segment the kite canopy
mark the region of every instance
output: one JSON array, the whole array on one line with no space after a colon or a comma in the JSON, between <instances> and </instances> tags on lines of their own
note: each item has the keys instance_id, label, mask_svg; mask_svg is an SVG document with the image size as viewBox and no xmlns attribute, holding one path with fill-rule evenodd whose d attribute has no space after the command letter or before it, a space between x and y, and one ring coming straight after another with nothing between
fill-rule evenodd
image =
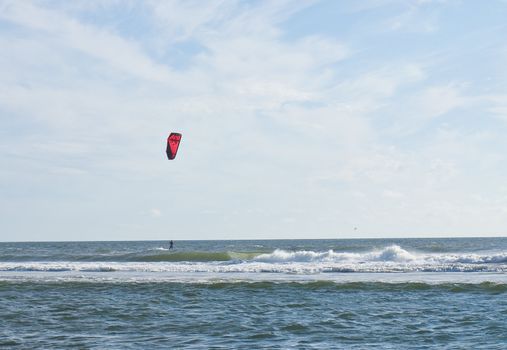
<instances>
[{"instance_id":1,"label":"kite canopy","mask_svg":"<svg viewBox=\"0 0 507 350\"><path fill-rule=\"evenodd\" d=\"M171 133L168 138L167 140L167 144L166 153L169 160L173 160L176 156L180 142L182 135L179 133Z\"/></svg>"}]
</instances>

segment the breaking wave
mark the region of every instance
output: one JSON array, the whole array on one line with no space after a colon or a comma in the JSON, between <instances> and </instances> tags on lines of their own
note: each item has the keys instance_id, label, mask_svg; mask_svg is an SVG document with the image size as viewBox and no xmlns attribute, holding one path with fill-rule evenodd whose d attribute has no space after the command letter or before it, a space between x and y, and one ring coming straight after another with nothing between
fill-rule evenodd
<instances>
[{"instance_id":1,"label":"breaking wave","mask_svg":"<svg viewBox=\"0 0 507 350\"><path fill-rule=\"evenodd\" d=\"M402 262L413 261L417 259L416 256L396 245L392 245L381 250L364 253L335 252L331 250L325 252L301 251L292 252L278 249L269 254L263 254L254 258L254 260L259 261L276 263L277 262L341 262L354 261L358 262L377 261L393 261Z\"/></svg>"},{"instance_id":2,"label":"breaking wave","mask_svg":"<svg viewBox=\"0 0 507 350\"><path fill-rule=\"evenodd\" d=\"M267 273L305 274L328 273L361 272L376 273L399 272L507 272L507 252L483 252L479 254L461 253L425 253L406 250L397 245L391 245L381 249L362 252L345 252L301 250L293 251L278 249L268 253L250 252L193 252L157 250L148 254L132 254L116 256L115 260L105 260L99 256L95 262L91 257L83 261L0 261L0 271L33 271L56 272L74 271L83 272L125 272L212 273Z\"/></svg>"}]
</instances>

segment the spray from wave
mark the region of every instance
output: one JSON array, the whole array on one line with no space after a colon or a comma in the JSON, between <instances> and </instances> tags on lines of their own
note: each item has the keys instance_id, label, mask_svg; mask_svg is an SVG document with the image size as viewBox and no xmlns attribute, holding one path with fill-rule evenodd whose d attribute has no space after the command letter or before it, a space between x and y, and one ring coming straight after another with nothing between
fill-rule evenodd
<instances>
[{"instance_id":1,"label":"spray from wave","mask_svg":"<svg viewBox=\"0 0 507 350\"><path fill-rule=\"evenodd\" d=\"M273 253L260 255L254 258L255 261L269 262L273 263L288 262L362 262L375 261L384 262L388 261L405 262L417 260L416 256L396 245L392 245L382 250L362 253L335 252L331 250L325 252L303 251L299 251L293 252L277 249Z\"/></svg>"}]
</instances>

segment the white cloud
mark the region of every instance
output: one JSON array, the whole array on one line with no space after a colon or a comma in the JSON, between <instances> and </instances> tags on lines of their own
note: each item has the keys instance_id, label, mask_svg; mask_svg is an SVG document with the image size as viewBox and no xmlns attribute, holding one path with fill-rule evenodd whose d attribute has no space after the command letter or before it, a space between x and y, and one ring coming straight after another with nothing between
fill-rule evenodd
<instances>
[{"instance_id":1,"label":"white cloud","mask_svg":"<svg viewBox=\"0 0 507 350\"><path fill-rule=\"evenodd\" d=\"M454 109L462 106L466 103L466 99L462 97L458 87L451 85L446 85L444 86L433 86L426 89L413 98L409 104L410 112L414 111L423 118L430 119L440 116Z\"/></svg>"},{"instance_id":2,"label":"white cloud","mask_svg":"<svg viewBox=\"0 0 507 350\"><path fill-rule=\"evenodd\" d=\"M356 105L369 112L377 108L381 104L385 103L385 99L389 98L398 93L400 89L419 82L425 79L426 75L421 65L414 63L405 63L401 64L397 63L388 65L379 69L364 72L354 78L339 82L329 93L339 99L344 99Z\"/></svg>"},{"instance_id":3,"label":"white cloud","mask_svg":"<svg viewBox=\"0 0 507 350\"><path fill-rule=\"evenodd\" d=\"M394 59L370 50L371 57L364 57L365 39L351 35L345 43L343 31L324 32L312 27L287 37L283 22L312 3L308 2L169 2L133 3L64 3L62 9L55 3L3 2L0 20L10 29L0 32L0 48L7 48L0 57L0 119L9 129L1 138L2 182L14 188L26 188L50 204L64 198L68 203L60 215L72 221L76 211L86 211L90 216L105 217L100 223L113 230L163 232L166 228L199 238L212 238L218 231L232 238L245 238L261 231L272 236L316 234L324 236L361 223L362 233L402 234L408 228L418 227L417 233L436 232L443 227L471 230L506 207L505 196L495 195L494 184L500 183L502 157L500 131L480 124L462 127L448 118L461 107L464 123L481 123L474 115L486 110L502 119L505 112L505 93L481 95L467 79L438 77L436 64L414 54ZM85 21L99 9L105 18L115 18L115 10L126 6L129 14L160 35L153 39L147 32L135 37L109 20ZM170 162L164 159L164 141L169 131L182 131L184 136L177 160ZM184 55L187 64L180 70L167 57L176 53L178 45L194 44L200 49ZM487 187L478 180L486 173L492 178ZM374 39L390 41L377 32ZM45 209L33 204L31 210ZM96 227L88 226L90 236Z\"/></svg>"},{"instance_id":4,"label":"white cloud","mask_svg":"<svg viewBox=\"0 0 507 350\"><path fill-rule=\"evenodd\" d=\"M499 106L490 108L489 111L495 115L499 118L503 120L507 121L507 105L505 106Z\"/></svg>"},{"instance_id":5,"label":"white cloud","mask_svg":"<svg viewBox=\"0 0 507 350\"><path fill-rule=\"evenodd\" d=\"M152 61L137 44L111 33L106 30L83 24L76 20L68 17L62 13L37 7L28 2L12 2L3 5L3 11L0 12L0 19L8 21L45 34L49 37L48 43L57 47L61 50L75 49L106 63L112 68L121 70L123 74L133 75L148 80L165 82L173 78L170 70L166 67Z\"/></svg>"},{"instance_id":6,"label":"white cloud","mask_svg":"<svg viewBox=\"0 0 507 350\"><path fill-rule=\"evenodd\" d=\"M439 31L439 11L442 5L446 5L447 0L418 0L414 1L402 1L398 3L402 9L397 15L390 18L386 21L386 24L390 30L399 31L405 31L423 33L433 33Z\"/></svg>"},{"instance_id":7,"label":"white cloud","mask_svg":"<svg viewBox=\"0 0 507 350\"><path fill-rule=\"evenodd\" d=\"M154 208L150 210L150 215L155 218L157 218L161 216L162 214L161 215L161 210L156 208Z\"/></svg>"},{"instance_id":8,"label":"white cloud","mask_svg":"<svg viewBox=\"0 0 507 350\"><path fill-rule=\"evenodd\" d=\"M157 26L165 39L176 42L186 40L200 34L201 31L206 31L205 27L214 23L220 23L231 15L237 5L233 2L219 1L212 2L190 1L149 1L153 13L157 22Z\"/></svg>"},{"instance_id":9,"label":"white cloud","mask_svg":"<svg viewBox=\"0 0 507 350\"><path fill-rule=\"evenodd\" d=\"M505 95L489 95L483 96L478 98L479 102L483 102L486 106L487 111L492 114L500 120L507 121L507 94Z\"/></svg>"}]
</instances>

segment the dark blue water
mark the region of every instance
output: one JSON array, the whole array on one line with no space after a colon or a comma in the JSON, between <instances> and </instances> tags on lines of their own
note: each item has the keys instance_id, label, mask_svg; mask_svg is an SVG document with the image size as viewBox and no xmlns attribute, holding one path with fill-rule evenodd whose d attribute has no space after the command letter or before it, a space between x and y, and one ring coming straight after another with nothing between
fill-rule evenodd
<instances>
[{"instance_id":1,"label":"dark blue water","mask_svg":"<svg viewBox=\"0 0 507 350\"><path fill-rule=\"evenodd\" d=\"M351 240L267 241L175 241L175 249L169 250L166 242L0 243L0 347L25 349L30 348L174 348L357 349L371 348L392 349L506 349L507 340L507 238L483 238L475 239Z\"/></svg>"}]
</instances>

